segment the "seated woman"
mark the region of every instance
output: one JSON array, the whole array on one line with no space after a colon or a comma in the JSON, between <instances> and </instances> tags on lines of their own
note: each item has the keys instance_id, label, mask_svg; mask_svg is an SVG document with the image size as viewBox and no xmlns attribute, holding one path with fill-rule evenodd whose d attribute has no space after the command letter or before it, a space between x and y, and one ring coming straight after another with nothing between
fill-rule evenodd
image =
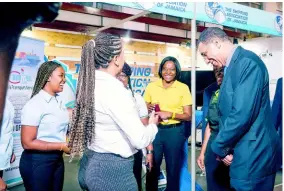
<instances>
[{"instance_id":1,"label":"seated woman","mask_svg":"<svg viewBox=\"0 0 284 191\"><path fill-rule=\"evenodd\" d=\"M231 191L230 184L229 171L229 167L222 162L216 160L216 156L214 152L213 152L211 148L211 144L216 137L219 131L219 120L217 104L218 102L219 89L214 92L211 98L206 120L208 122L206 128L203 142L200 154L197 160L198 165L201 170L206 171L207 187L209 191ZM220 88L223 79L224 73L224 68L214 68L215 75L219 88Z\"/></svg>"}]
</instances>

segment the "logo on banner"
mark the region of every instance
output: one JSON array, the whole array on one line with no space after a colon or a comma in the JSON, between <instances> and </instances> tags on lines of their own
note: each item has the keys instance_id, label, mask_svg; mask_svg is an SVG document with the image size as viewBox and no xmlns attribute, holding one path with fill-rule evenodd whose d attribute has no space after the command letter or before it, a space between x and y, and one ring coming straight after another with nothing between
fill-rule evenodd
<instances>
[{"instance_id":1,"label":"logo on banner","mask_svg":"<svg viewBox=\"0 0 284 191\"><path fill-rule=\"evenodd\" d=\"M226 20L226 14L224 8L217 2L208 2L206 3L205 4L205 11L208 17L216 21L220 24L224 23Z\"/></svg>"},{"instance_id":2,"label":"logo on banner","mask_svg":"<svg viewBox=\"0 0 284 191\"><path fill-rule=\"evenodd\" d=\"M138 6L140 8L148 10L149 9L153 8L156 4L155 2L135 2L136 6Z\"/></svg>"},{"instance_id":3,"label":"logo on banner","mask_svg":"<svg viewBox=\"0 0 284 191\"><path fill-rule=\"evenodd\" d=\"M275 21L275 26L276 30L280 33L282 33L282 30L283 20L282 16L276 16Z\"/></svg>"},{"instance_id":4,"label":"logo on banner","mask_svg":"<svg viewBox=\"0 0 284 191\"><path fill-rule=\"evenodd\" d=\"M11 71L9 81L12 84L27 84L27 83L32 81L32 77L30 75L26 75L25 72L24 68L21 68L20 71L15 70Z\"/></svg>"}]
</instances>

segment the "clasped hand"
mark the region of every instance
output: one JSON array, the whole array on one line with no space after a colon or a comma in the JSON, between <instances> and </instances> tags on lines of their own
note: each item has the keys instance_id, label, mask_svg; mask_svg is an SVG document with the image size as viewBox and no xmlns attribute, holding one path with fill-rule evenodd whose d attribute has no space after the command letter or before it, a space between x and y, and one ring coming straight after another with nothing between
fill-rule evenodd
<instances>
[{"instance_id":1,"label":"clasped hand","mask_svg":"<svg viewBox=\"0 0 284 191\"><path fill-rule=\"evenodd\" d=\"M233 160L233 156L234 155L231 154L227 155L225 158L221 159L218 155L216 159L216 160L221 161L227 166L230 166Z\"/></svg>"}]
</instances>

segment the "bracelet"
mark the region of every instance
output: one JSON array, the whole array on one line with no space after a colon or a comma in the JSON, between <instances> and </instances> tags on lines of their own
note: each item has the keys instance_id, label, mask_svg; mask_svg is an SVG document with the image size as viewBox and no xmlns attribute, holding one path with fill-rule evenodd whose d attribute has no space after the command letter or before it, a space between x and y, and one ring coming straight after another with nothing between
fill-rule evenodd
<instances>
[{"instance_id":1,"label":"bracelet","mask_svg":"<svg viewBox=\"0 0 284 191\"><path fill-rule=\"evenodd\" d=\"M177 114L173 112L172 114L172 118L170 119L175 119L176 115Z\"/></svg>"},{"instance_id":2,"label":"bracelet","mask_svg":"<svg viewBox=\"0 0 284 191\"><path fill-rule=\"evenodd\" d=\"M152 150L148 150L147 149L146 154L153 154L155 152Z\"/></svg>"}]
</instances>

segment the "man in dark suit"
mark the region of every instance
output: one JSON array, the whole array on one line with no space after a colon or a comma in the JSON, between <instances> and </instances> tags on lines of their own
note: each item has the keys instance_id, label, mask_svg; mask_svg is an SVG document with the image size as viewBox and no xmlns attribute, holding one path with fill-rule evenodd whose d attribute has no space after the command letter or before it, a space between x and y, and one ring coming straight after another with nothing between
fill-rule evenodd
<instances>
[{"instance_id":1,"label":"man in dark suit","mask_svg":"<svg viewBox=\"0 0 284 191\"><path fill-rule=\"evenodd\" d=\"M268 72L264 63L256 54L232 43L224 31L216 27L205 29L200 35L198 45L198 49L206 62L218 67L225 66L225 76L220 90L218 107L220 120L219 122L220 130L216 138L211 145L213 152L216 153L217 159L223 161L226 165L230 165L230 177L231 187L238 191L271 191L273 190L277 166L278 151L280 145L279 138L273 124L269 95L269 81Z\"/></svg>"},{"instance_id":2,"label":"man in dark suit","mask_svg":"<svg viewBox=\"0 0 284 191\"><path fill-rule=\"evenodd\" d=\"M280 142L281 144L282 142L282 103L283 105L282 100L283 96L282 89L282 78L279 78L277 82L276 90L273 102L272 109L273 119L274 125L276 129L278 132L280 138ZM283 166L282 165L282 152L281 154L278 161L279 163L279 167ZM282 144L281 145L281 152L282 150L282 146L283 148Z\"/></svg>"}]
</instances>

